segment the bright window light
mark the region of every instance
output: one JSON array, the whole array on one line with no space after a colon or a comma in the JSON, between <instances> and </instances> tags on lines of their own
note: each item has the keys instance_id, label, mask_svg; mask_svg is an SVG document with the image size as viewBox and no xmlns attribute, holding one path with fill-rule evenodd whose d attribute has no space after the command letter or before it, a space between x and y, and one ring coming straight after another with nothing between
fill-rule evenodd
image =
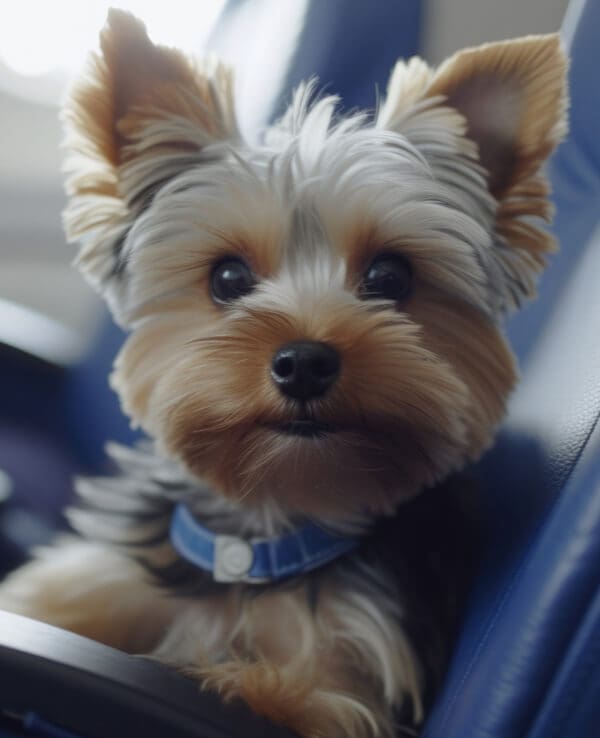
<instances>
[{"instance_id":1,"label":"bright window light","mask_svg":"<svg viewBox=\"0 0 600 738\"><path fill-rule=\"evenodd\" d=\"M30 102L54 107L59 104L69 81L82 70L87 52L98 47L99 33L104 24L109 7L122 8L141 18L153 42L178 48L188 53L202 56L210 43L210 51L235 69L237 113L242 132L251 140L267 121L283 85L305 21L309 0L254 0L232 4L223 15L227 0L171 0L160 2L140 0L19 0L13 3L0 4L0 93L6 92ZM217 29L217 23L223 14L222 22Z\"/></svg>"},{"instance_id":2,"label":"bright window light","mask_svg":"<svg viewBox=\"0 0 600 738\"><path fill-rule=\"evenodd\" d=\"M175 0L151 3L146 0L52 0L20 0L4 5L0 25L0 58L6 71L27 78L65 79L80 68L88 50L98 47L98 34L104 23L109 7L119 7L130 11L145 22L149 34L154 42L177 47L190 52L201 51L225 4L225 0L198 0L194 2Z\"/></svg>"},{"instance_id":3,"label":"bright window light","mask_svg":"<svg viewBox=\"0 0 600 738\"><path fill-rule=\"evenodd\" d=\"M284 83L289 66L297 47L309 4L308 0L254 0L246 3L240 3L229 15L227 24L215 41L213 49L217 56L234 68L236 84L236 107L242 132L248 140L253 140L254 136L266 123Z\"/></svg>"}]
</instances>

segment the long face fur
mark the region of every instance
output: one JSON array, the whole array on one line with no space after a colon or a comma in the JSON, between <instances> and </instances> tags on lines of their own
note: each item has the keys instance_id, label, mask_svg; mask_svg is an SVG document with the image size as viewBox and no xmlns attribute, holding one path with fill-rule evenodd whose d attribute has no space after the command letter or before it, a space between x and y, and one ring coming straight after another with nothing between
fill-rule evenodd
<instances>
[{"instance_id":1,"label":"long face fur","mask_svg":"<svg viewBox=\"0 0 600 738\"><path fill-rule=\"evenodd\" d=\"M255 148L242 142L236 125L230 72L219 65L196 65L175 51L152 45L138 20L113 10L101 41L102 51L75 90L66 111L70 171L67 228L72 239L84 239L79 265L108 300L117 319L132 332L117 360L112 382L131 418L217 493L248 506L269 506L290 514L350 522L393 511L399 503L478 457L490 442L515 379L515 365L500 328L503 314L529 295L553 241L533 220L548 217L547 189L538 169L564 133L564 59L555 35L495 44L457 54L435 73L419 60L396 65L386 97L373 122L365 114L339 120L334 97L313 100L313 84L300 87L285 115ZM339 378L325 395L302 402L283 396L271 375L273 357L282 346L295 341L318 341L334 347L342 360ZM410 266L412 289L404 300L372 299L365 291L365 276L378 256L400 254ZM212 296L211 279L215 266L229 257L243 260L256 280L253 291L223 305ZM285 432L290 423L307 417L325 426L329 431L309 438Z\"/></svg>"}]
</instances>

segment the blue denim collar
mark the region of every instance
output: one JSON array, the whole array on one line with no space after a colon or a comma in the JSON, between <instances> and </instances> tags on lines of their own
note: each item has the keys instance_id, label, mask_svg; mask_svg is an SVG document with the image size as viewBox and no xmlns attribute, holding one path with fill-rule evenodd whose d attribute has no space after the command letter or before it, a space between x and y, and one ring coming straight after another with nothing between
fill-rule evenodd
<instances>
[{"instance_id":1,"label":"blue denim collar","mask_svg":"<svg viewBox=\"0 0 600 738\"><path fill-rule=\"evenodd\" d=\"M170 539L173 546L182 558L211 574L216 582L243 582L261 584L280 580L308 572L328 563L357 547L360 538L336 535L310 522L306 523L287 534L275 538L245 539L234 536L217 534L207 528L194 518L186 506L180 503L176 506L171 520Z\"/></svg>"}]
</instances>

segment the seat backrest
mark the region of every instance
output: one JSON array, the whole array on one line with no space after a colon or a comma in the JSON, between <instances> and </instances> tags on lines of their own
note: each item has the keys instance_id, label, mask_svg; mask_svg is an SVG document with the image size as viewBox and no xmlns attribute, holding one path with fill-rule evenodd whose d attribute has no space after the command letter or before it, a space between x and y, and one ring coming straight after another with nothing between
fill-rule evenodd
<instances>
[{"instance_id":1,"label":"seat backrest","mask_svg":"<svg viewBox=\"0 0 600 738\"><path fill-rule=\"evenodd\" d=\"M484 489L481 525L485 542L484 555L446 682L422 735L426 738L595 738L600 734L600 656L598 649L600 610L597 591L600 580L600 337L600 146L596 136L600 119L600 88L595 78L598 55L596 33L600 25L600 2L577 3L578 16L571 37L572 124L569 139L551 165L558 210L557 229L565 254L553 262L537 308L526 315L523 327L513 323L513 333L526 360L522 381L511 402L507 421L495 447L476 468Z\"/></svg>"},{"instance_id":2,"label":"seat backrest","mask_svg":"<svg viewBox=\"0 0 600 738\"><path fill-rule=\"evenodd\" d=\"M328 0L324 2L313 0L308 5L307 15L294 57L288 72L278 107L274 112L275 117L279 116L289 102L291 91L301 82L316 75L319 81L319 89L324 89L326 93L338 95L345 110L359 109L366 110L375 109L378 94L384 94L390 72L399 57L408 58L419 53L419 48L422 5L418 0L405 0L395 3L388 0Z\"/></svg>"}]
</instances>

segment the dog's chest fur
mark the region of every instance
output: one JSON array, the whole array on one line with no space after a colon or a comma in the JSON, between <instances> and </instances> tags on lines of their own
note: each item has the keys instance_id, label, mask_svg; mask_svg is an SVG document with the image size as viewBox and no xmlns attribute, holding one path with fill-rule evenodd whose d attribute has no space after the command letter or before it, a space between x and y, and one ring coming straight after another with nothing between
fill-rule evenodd
<instances>
[{"instance_id":1,"label":"dog's chest fur","mask_svg":"<svg viewBox=\"0 0 600 738\"><path fill-rule=\"evenodd\" d=\"M342 525L340 532L364 536L360 548L320 570L282 582L267 584L219 584L208 574L179 557L168 537L174 505L184 503L215 532L248 537L274 535L283 527L294 524L273 506L251 513L221 498L188 474L180 465L156 453L151 443L132 448L111 444L108 451L120 471L116 476L78 479L79 504L68 511L69 521L82 536L117 549L143 566L157 590L178 599L181 606L160 643L154 634L143 650L154 651L162 659L178 665L196 662L199 643L211 661L224 661L232 648L252 659L264 650L284 663L306 638L320 640L329 627L328 641L346 637L363 663L373 656L384 668L390 691L406 688L406 670L411 671L410 662L416 656L422 668L411 677L428 702L439 682L475 560L478 537L468 521L475 486L461 475L405 506L400 514L380 521L367 530ZM420 709L418 699L412 707L406 703L404 720L412 720ZM354 628L363 621L362 642ZM399 643L405 656L395 663ZM399 641L394 646L390 642L393 633Z\"/></svg>"}]
</instances>

